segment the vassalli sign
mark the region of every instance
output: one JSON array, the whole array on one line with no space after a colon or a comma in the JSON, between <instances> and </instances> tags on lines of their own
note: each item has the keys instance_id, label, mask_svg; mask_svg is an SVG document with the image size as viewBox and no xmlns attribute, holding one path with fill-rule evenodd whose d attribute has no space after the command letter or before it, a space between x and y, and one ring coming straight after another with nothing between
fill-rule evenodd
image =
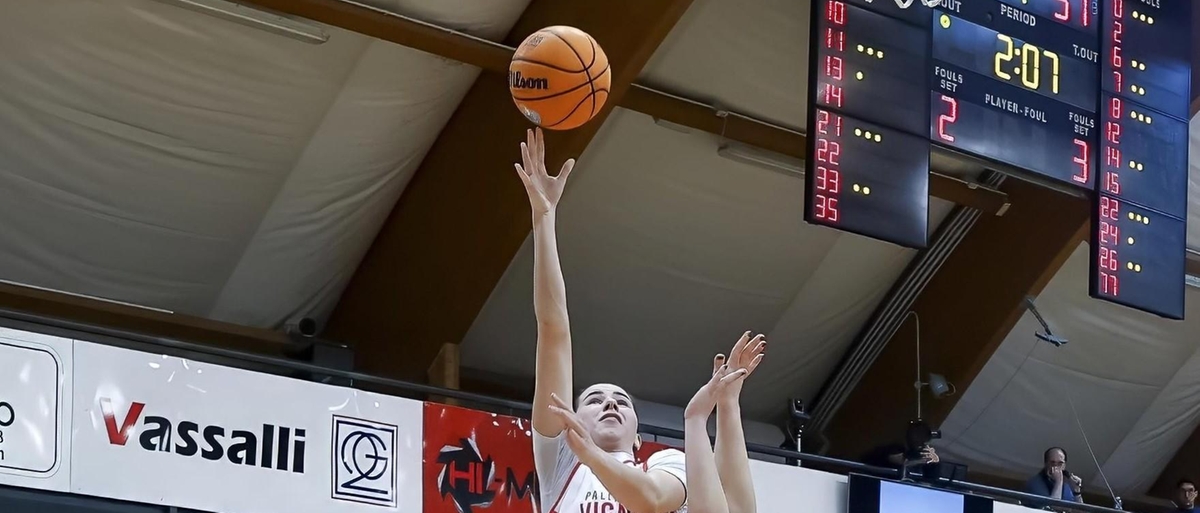
<instances>
[{"instance_id":1,"label":"vassalli sign","mask_svg":"<svg viewBox=\"0 0 1200 513\"><path fill-rule=\"evenodd\" d=\"M75 419L73 436L71 490L76 493L211 511L283 513L307 512L336 513L421 511L420 452L422 436L422 402L94 344L77 343L74 349L75 360L89 363L75 369L74 391Z\"/></svg>"},{"instance_id":2,"label":"vassalli sign","mask_svg":"<svg viewBox=\"0 0 1200 513\"><path fill-rule=\"evenodd\" d=\"M138 444L143 450L170 453L183 457L199 456L203 459L213 461L225 460L232 464L303 473L305 461L305 429L263 424L258 432L240 429L228 429L219 425L201 425L194 421L184 420L174 423L166 417L151 415L142 416L146 404L134 401L122 417L117 414L110 398L101 397L99 401L109 444L126 447L132 431L142 417Z\"/></svg>"}]
</instances>

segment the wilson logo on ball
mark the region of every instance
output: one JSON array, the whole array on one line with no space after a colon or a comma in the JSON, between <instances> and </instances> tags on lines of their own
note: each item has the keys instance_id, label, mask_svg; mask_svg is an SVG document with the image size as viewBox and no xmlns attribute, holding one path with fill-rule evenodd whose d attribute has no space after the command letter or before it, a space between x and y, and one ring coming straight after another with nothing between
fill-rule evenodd
<instances>
[{"instance_id":1,"label":"wilson logo on ball","mask_svg":"<svg viewBox=\"0 0 1200 513\"><path fill-rule=\"evenodd\" d=\"M544 37L540 35L535 34L530 37L524 42L523 46L527 48L532 48L536 47L544 41Z\"/></svg>"},{"instance_id":2,"label":"wilson logo on ball","mask_svg":"<svg viewBox=\"0 0 1200 513\"><path fill-rule=\"evenodd\" d=\"M549 89L549 83L547 78L527 78L519 71L509 73L510 86L515 89L524 89L545 90Z\"/></svg>"}]
</instances>

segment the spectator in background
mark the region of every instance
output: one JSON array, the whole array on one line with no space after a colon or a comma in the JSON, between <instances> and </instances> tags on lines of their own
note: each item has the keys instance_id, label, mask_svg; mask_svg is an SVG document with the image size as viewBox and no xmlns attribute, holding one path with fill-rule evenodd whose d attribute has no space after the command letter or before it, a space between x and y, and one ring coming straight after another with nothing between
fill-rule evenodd
<instances>
[{"instance_id":1,"label":"spectator in background","mask_svg":"<svg viewBox=\"0 0 1200 513\"><path fill-rule=\"evenodd\" d=\"M934 448L927 445L914 451L909 451L905 444L895 443L876 447L861 458L863 463L874 466L889 468L899 468L907 462L910 466L932 464L936 463L940 460Z\"/></svg>"},{"instance_id":2,"label":"spectator in background","mask_svg":"<svg viewBox=\"0 0 1200 513\"><path fill-rule=\"evenodd\" d=\"M1194 504L1197 497L1197 491L1195 483L1189 479L1181 479L1177 484L1177 498L1173 501L1176 506L1175 511L1184 512L1190 512L1194 511Z\"/></svg>"},{"instance_id":3,"label":"spectator in background","mask_svg":"<svg viewBox=\"0 0 1200 513\"><path fill-rule=\"evenodd\" d=\"M1044 452L1044 465L1042 471L1028 480L1024 491L1030 494L1077 503L1083 503L1082 495L1082 479L1066 470L1066 455L1065 450L1059 447L1051 447ZM1045 503L1037 504L1027 504L1035 509L1049 505Z\"/></svg>"},{"instance_id":4,"label":"spectator in background","mask_svg":"<svg viewBox=\"0 0 1200 513\"><path fill-rule=\"evenodd\" d=\"M934 448L928 444L930 437L930 431L927 424L921 423L911 423L906 430L904 443L894 443L876 447L862 457L860 461L873 466L899 469L906 466L909 472L914 472L925 477L933 477L938 475L937 465L940 460Z\"/></svg>"}]
</instances>

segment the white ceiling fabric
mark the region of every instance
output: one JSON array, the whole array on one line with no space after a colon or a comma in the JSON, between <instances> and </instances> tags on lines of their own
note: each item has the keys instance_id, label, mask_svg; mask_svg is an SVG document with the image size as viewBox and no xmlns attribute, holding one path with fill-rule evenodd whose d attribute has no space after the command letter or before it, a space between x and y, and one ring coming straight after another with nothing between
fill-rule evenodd
<instances>
[{"instance_id":1,"label":"white ceiling fabric","mask_svg":"<svg viewBox=\"0 0 1200 513\"><path fill-rule=\"evenodd\" d=\"M1200 420L1200 336L1200 290L1188 287L1187 322L1170 321L1091 298L1087 294L1088 247L1082 244L1035 302L1056 335L1068 338L1070 343L1058 348L1034 338L1034 332L1041 329L1031 313L1026 313L954 408L942 427L944 439L935 443L945 459L960 460L987 471L1023 478L1033 475L1041 465L1042 451L1055 444L1068 449L1068 466L1094 490L1103 489L1103 482L1093 463L1071 407L1072 400L1092 450L1117 494L1129 499L1145 492Z\"/></svg>"},{"instance_id":2,"label":"white ceiling fabric","mask_svg":"<svg viewBox=\"0 0 1200 513\"><path fill-rule=\"evenodd\" d=\"M322 318L329 312L396 199L478 72L471 67L327 27L332 40L316 47L150 0L45 0L8 3L0 21L0 199L0 278L256 326L275 326L300 314ZM560 216L560 247L567 279L576 346L577 384L611 380L652 401L683 405L705 377L708 359L748 328L769 333L769 360L747 385L747 414L764 420L782 412L788 396L811 400L915 252L802 222L802 180L718 157L716 136L667 130L640 114L617 109L581 159ZM1078 251L1038 300L1039 308L1071 344L1059 349L1033 342L1034 320L1023 318L945 422L944 454L1019 477L1033 472L1046 445L1067 445L1075 467L1097 486L1068 405L1055 391L1072 392L1093 446L1114 486L1125 494L1144 490L1200 419L1200 313L1196 290L1189 289L1189 322L1163 321L1086 298L1086 258ZM802 130L806 98L808 0L697 0L644 70L639 81ZM527 239L468 333L463 349L464 364L514 376L531 374L534 348L530 243ZM369 0L371 4L496 40L508 32L529 0ZM1189 244L1200 248L1200 192L1190 200ZM936 226L951 207L933 199L930 226ZM1191 190L1200 191L1200 161L1192 160ZM1190 146L1200 144L1195 119Z\"/></svg>"},{"instance_id":3,"label":"white ceiling fabric","mask_svg":"<svg viewBox=\"0 0 1200 513\"><path fill-rule=\"evenodd\" d=\"M412 173L478 73L476 68L325 26L331 40L321 45L311 45L150 0L89 1L50 0L9 4L0 20L0 44L5 50L5 65L0 68L0 210L7 228L0 232L0 278L251 325L273 327L300 313L323 317L333 305ZM528 1L460 2L377 2L373 3L493 38L504 36Z\"/></svg>"},{"instance_id":4,"label":"white ceiling fabric","mask_svg":"<svg viewBox=\"0 0 1200 513\"><path fill-rule=\"evenodd\" d=\"M800 177L735 162L716 155L717 137L704 133L686 134L658 126L646 115L617 110L581 157L559 211L559 249L567 285L575 352L577 386L605 380L620 383L642 399L683 406L710 371L712 355L726 351L745 329L768 333L769 358L747 385L744 403L748 415L762 420L783 412L789 396L811 400L858 330L915 252L883 243L802 222L803 181ZM505 374L532 376L536 331L532 305L532 239L527 239L474 323L463 344L463 365ZM951 206L935 199L931 222L940 222Z\"/></svg>"}]
</instances>

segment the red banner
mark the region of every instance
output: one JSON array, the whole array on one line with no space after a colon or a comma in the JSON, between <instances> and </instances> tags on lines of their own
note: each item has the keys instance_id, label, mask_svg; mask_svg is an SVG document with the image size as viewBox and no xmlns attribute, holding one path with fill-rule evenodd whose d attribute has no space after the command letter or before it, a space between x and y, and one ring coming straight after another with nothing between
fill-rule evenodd
<instances>
[{"instance_id":1,"label":"red banner","mask_svg":"<svg viewBox=\"0 0 1200 513\"><path fill-rule=\"evenodd\" d=\"M537 513L538 487L532 453L532 429L528 420L440 404L426 402L424 417L423 480L423 513ZM636 453L639 462L667 446L647 441Z\"/></svg>"},{"instance_id":2,"label":"red banner","mask_svg":"<svg viewBox=\"0 0 1200 513\"><path fill-rule=\"evenodd\" d=\"M531 428L528 420L429 402L425 403L423 465L423 513L479 513L537 512L538 489L532 454Z\"/></svg>"}]
</instances>

